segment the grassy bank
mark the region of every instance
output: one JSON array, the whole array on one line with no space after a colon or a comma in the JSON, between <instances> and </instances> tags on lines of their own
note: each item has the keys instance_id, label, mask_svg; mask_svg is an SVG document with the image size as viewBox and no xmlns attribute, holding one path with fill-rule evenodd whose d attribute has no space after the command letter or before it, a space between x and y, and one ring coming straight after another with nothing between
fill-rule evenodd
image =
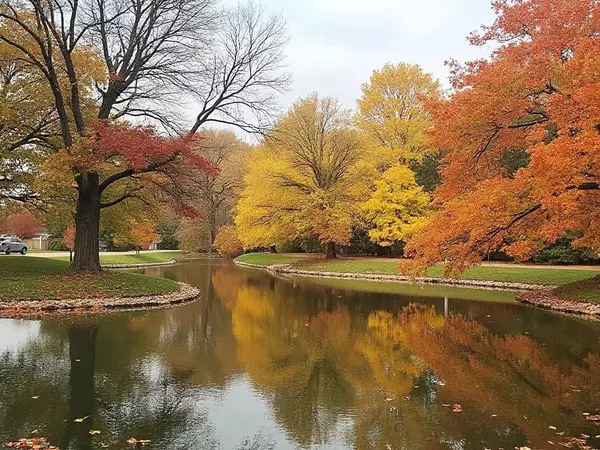
<instances>
[{"instance_id":1,"label":"grassy bank","mask_svg":"<svg viewBox=\"0 0 600 450\"><path fill-rule=\"evenodd\" d=\"M115 272L107 271L98 275L80 276L72 276L65 274L69 266L68 262L46 258L31 258L15 256L1 256L0 261L0 273L2 273L2 287L0 291L0 301L23 300L55 300L89 298L131 297L169 293L179 289L179 285L172 280L122 272Z\"/></svg>"},{"instance_id":2,"label":"grassy bank","mask_svg":"<svg viewBox=\"0 0 600 450\"><path fill-rule=\"evenodd\" d=\"M491 281L548 285L563 285L588 279L600 275L600 270L577 270L568 268L554 269L538 267L487 266L486 265L469 268L463 275L463 279L482 281ZM307 259L300 256L289 255L250 254L242 256L238 260L266 266L275 264L294 263L297 269L338 273L356 273L392 275L398 275L398 261L352 258L332 260L316 259ZM436 278L442 278L444 270L442 264L429 269L428 276Z\"/></svg>"},{"instance_id":3,"label":"grassy bank","mask_svg":"<svg viewBox=\"0 0 600 450\"><path fill-rule=\"evenodd\" d=\"M109 254L100 254L100 260L101 264L139 264L156 263L167 262L171 260L181 258L181 252L179 251L157 252L149 251L147 252L142 252L138 255L132 254L115 255ZM59 257L53 257L52 259L63 261L68 261L69 257L61 256Z\"/></svg>"},{"instance_id":4,"label":"grassy bank","mask_svg":"<svg viewBox=\"0 0 600 450\"><path fill-rule=\"evenodd\" d=\"M600 277L595 277L595 278L584 280L564 285L554 290L554 294L561 298L572 300L596 303L600 303Z\"/></svg>"}]
</instances>

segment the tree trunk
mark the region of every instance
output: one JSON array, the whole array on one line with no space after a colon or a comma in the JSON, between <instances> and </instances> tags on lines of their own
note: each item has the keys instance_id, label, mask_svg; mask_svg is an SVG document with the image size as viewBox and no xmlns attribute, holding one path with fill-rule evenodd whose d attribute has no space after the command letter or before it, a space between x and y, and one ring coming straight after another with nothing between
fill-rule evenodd
<instances>
[{"instance_id":1,"label":"tree trunk","mask_svg":"<svg viewBox=\"0 0 600 450\"><path fill-rule=\"evenodd\" d=\"M97 173L87 173L77 178L78 190L78 199L75 219L76 225L74 256L70 269L70 273L97 273L101 271L99 255L99 230L101 203L100 199L101 195L99 188L99 177Z\"/></svg>"},{"instance_id":2,"label":"tree trunk","mask_svg":"<svg viewBox=\"0 0 600 450\"><path fill-rule=\"evenodd\" d=\"M326 259L335 259L337 256L336 251L336 247L334 242L328 242L326 245Z\"/></svg>"}]
</instances>

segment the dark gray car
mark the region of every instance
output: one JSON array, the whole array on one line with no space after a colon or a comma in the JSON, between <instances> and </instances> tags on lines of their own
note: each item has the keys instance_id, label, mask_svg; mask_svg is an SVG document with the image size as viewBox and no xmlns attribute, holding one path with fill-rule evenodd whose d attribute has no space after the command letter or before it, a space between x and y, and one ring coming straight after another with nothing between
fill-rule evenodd
<instances>
[{"instance_id":1,"label":"dark gray car","mask_svg":"<svg viewBox=\"0 0 600 450\"><path fill-rule=\"evenodd\" d=\"M24 256L27 252L27 246L19 238L13 237L0 237L0 253L4 253L8 255L11 253L20 253Z\"/></svg>"}]
</instances>

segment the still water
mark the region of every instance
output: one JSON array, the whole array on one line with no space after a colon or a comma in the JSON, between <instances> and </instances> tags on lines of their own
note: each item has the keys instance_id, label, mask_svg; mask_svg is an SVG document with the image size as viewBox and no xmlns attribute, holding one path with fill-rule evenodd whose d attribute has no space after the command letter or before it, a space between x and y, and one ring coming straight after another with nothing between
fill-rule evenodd
<instances>
[{"instance_id":1,"label":"still water","mask_svg":"<svg viewBox=\"0 0 600 450\"><path fill-rule=\"evenodd\" d=\"M175 279L199 286L203 294L199 302L172 309L36 321L0 319L0 443L38 434L62 449L128 448L127 438L150 440L147 449L465 449L562 448L559 443L600 447L600 425L589 419L600 412L600 326L596 323L559 316L518 305L509 293L346 281L275 278L263 272L202 260L164 268L146 269L146 273Z\"/></svg>"}]
</instances>

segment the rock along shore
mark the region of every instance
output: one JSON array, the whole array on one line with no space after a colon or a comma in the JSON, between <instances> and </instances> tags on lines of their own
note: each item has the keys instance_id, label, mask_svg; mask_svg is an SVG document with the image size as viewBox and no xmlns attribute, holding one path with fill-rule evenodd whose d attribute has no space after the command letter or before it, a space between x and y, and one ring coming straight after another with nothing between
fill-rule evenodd
<instances>
[{"instance_id":1,"label":"rock along shore","mask_svg":"<svg viewBox=\"0 0 600 450\"><path fill-rule=\"evenodd\" d=\"M551 293L556 286L503 282L424 277L412 278L407 276L395 275L387 275L356 273L343 273L300 270L289 264L266 266L235 261L235 265L265 270L276 275L280 274L309 277L341 279L350 279L370 281L406 283L415 283L445 285L449 286L478 288L494 290L517 291L516 300L521 303L542 309L600 320L600 304L561 299Z\"/></svg>"},{"instance_id":2,"label":"rock along shore","mask_svg":"<svg viewBox=\"0 0 600 450\"><path fill-rule=\"evenodd\" d=\"M129 269L150 267L165 266L173 265L177 263L177 260L173 259L168 261L162 262L145 263L121 264L103 264L100 266L104 269Z\"/></svg>"},{"instance_id":3,"label":"rock along shore","mask_svg":"<svg viewBox=\"0 0 600 450\"><path fill-rule=\"evenodd\" d=\"M179 290L163 294L134 297L125 297L99 298L43 300L38 301L28 300L19 300L4 302L0 302L0 317L24 317L42 315L47 313L70 312L96 312L120 310L130 310L162 308L195 301L201 293L199 289L184 283L177 283L181 286Z\"/></svg>"},{"instance_id":4,"label":"rock along shore","mask_svg":"<svg viewBox=\"0 0 600 450\"><path fill-rule=\"evenodd\" d=\"M408 276L356 273L345 273L314 271L296 269L292 266L288 264L266 266L235 261L236 265L240 266L260 269L268 271L274 274L281 274L310 277L341 279L351 279L369 281L432 284L462 287L481 288L485 289L511 291L535 291L552 289L556 286L550 286L531 284L477 280L452 279L448 278L418 277L414 279Z\"/></svg>"},{"instance_id":5,"label":"rock along shore","mask_svg":"<svg viewBox=\"0 0 600 450\"><path fill-rule=\"evenodd\" d=\"M517 297L517 301L526 304L543 309L574 315L593 317L600 320L600 304L596 303L591 303L564 299L553 295L551 291L545 290L546 291L521 292Z\"/></svg>"}]
</instances>

